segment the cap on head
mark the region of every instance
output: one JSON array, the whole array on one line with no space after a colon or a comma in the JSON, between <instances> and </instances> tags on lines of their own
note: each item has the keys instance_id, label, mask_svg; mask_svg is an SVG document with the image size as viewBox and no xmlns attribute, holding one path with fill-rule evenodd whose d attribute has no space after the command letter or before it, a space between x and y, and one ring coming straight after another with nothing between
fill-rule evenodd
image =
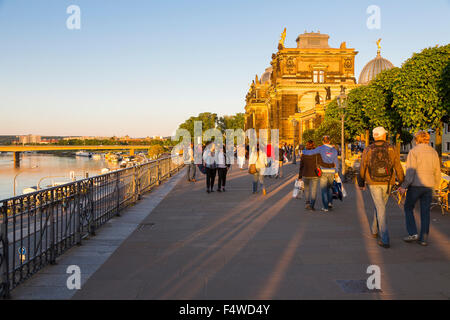
<instances>
[{"instance_id":1,"label":"cap on head","mask_svg":"<svg viewBox=\"0 0 450 320\"><path fill-rule=\"evenodd\" d=\"M380 138L381 137L388 133L387 132L383 127L377 127L373 129L373 135L374 139Z\"/></svg>"}]
</instances>

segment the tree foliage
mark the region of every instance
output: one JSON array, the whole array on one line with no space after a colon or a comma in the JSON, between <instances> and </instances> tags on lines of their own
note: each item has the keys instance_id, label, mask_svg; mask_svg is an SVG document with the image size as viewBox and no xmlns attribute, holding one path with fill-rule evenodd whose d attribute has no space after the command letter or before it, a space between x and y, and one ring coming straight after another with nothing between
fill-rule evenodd
<instances>
[{"instance_id":1,"label":"tree foliage","mask_svg":"<svg viewBox=\"0 0 450 320\"><path fill-rule=\"evenodd\" d=\"M311 140L315 142L315 130L313 129L307 129L303 131L302 138L303 144L305 144L310 140Z\"/></svg>"},{"instance_id":2,"label":"tree foliage","mask_svg":"<svg viewBox=\"0 0 450 320\"><path fill-rule=\"evenodd\" d=\"M423 49L421 53L416 53L403 64L398 75L398 80L392 88L393 96L392 107L396 109L400 115L404 126L410 128L414 131L422 129L440 129L442 120L449 114L448 95L448 91L449 81L445 79L450 61L450 43L449 45Z\"/></svg>"},{"instance_id":3,"label":"tree foliage","mask_svg":"<svg viewBox=\"0 0 450 320\"><path fill-rule=\"evenodd\" d=\"M148 151L148 155L150 159L156 159L160 157L165 151L165 149L163 146L156 144L152 146L151 146Z\"/></svg>"},{"instance_id":4,"label":"tree foliage","mask_svg":"<svg viewBox=\"0 0 450 320\"><path fill-rule=\"evenodd\" d=\"M407 143L411 141L412 136L406 132L408 128L413 132L422 129L439 129L442 125L442 121L448 121L450 106L450 45L425 49L421 52L415 54L403 64L401 68L394 68L381 72L370 84L353 89L348 93L347 107L345 111L345 133L352 138L378 126L384 126L393 137L399 137L402 142ZM335 98L328 106L326 112L326 119L340 120L342 110L339 109Z\"/></svg>"},{"instance_id":5,"label":"tree foliage","mask_svg":"<svg viewBox=\"0 0 450 320\"><path fill-rule=\"evenodd\" d=\"M201 121L202 123L202 132L216 127L217 119L217 114L208 112L203 112L205 113L201 113L197 116L192 116L179 126L180 129L185 129L189 131L191 135L191 137L194 137L194 122L197 121Z\"/></svg>"},{"instance_id":6,"label":"tree foliage","mask_svg":"<svg viewBox=\"0 0 450 320\"><path fill-rule=\"evenodd\" d=\"M234 115L225 115L219 118L217 122L217 128L223 132L227 129L235 129L233 130L240 129L244 129L245 118L244 117L244 113L238 113Z\"/></svg>"}]
</instances>

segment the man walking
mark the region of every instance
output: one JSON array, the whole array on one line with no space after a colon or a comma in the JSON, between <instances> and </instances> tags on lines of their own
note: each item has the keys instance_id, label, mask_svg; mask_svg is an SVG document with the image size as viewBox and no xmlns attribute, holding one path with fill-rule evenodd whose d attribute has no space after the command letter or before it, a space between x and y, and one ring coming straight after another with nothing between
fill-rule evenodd
<instances>
[{"instance_id":1,"label":"man walking","mask_svg":"<svg viewBox=\"0 0 450 320\"><path fill-rule=\"evenodd\" d=\"M390 242L387 225L386 210L386 205L389 198L390 187L394 185L396 176L400 184L404 179L404 173L400 161L399 155L395 150L386 140L387 131L382 127L378 127L373 130L373 137L375 142L365 149L362 156L360 171L359 187L363 190L365 189L365 183L366 181L375 206L375 210L372 227L372 236L379 238L377 244L385 248L390 248Z\"/></svg>"},{"instance_id":2,"label":"man walking","mask_svg":"<svg viewBox=\"0 0 450 320\"><path fill-rule=\"evenodd\" d=\"M322 174L319 180L320 189L321 189L322 200L323 206L321 210L324 212L328 212L332 207L333 196L332 189L335 175L338 171L339 164L338 161L338 154L336 149L330 144L331 140L329 136L323 136L322 141L323 145L317 148L316 149L316 153L320 153L324 162L329 164L334 163L335 167L333 168L320 167Z\"/></svg>"},{"instance_id":3,"label":"man walking","mask_svg":"<svg viewBox=\"0 0 450 320\"><path fill-rule=\"evenodd\" d=\"M420 131L415 136L416 145L408 154L406 166L406 176L404 181L400 188L400 192L405 192L407 188L406 198L404 208L407 231L409 235L403 240L406 242L412 242L416 241L421 245L426 246L429 232L430 218L430 209L432 197L434 189L439 190L441 180L440 161L437 152L429 145L430 135L424 131ZM416 203L420 198L421 228L419 237L413 212Z\"/></svg>"}]
</instances>

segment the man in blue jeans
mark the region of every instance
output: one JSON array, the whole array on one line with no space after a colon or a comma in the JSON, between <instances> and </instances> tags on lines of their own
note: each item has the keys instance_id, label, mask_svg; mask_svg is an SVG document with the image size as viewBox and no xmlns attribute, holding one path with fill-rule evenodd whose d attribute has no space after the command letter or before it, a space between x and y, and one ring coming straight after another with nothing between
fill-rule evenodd
<instances>
[{"instance_id":1,"label":"man in blue jeans","mask_svg":"<svg viewBox=\"0 0 450 320\"><path fill-rule=\"evenodd\" d=\"M415 139L416 145L408 154L406 166L406 176L399 192L405 192L407 188L406 198L404 207L407 231L409 235L403 240L406 242L417 242L425 247L428 243L427 240L429 232L430 218L430 209L434 189L439 189L441 180L440 161L437 152L429 145L430 137L426 131L421 131L416 134ZM414 214L414 206L420 198L421 229L418 235Z\"/></svg>"},{"instance_id":2,"label":"man in blue jeans","mask_svg":"<svg viewBox=\"0 0 450 320\"><path fill-rule=\"evenodd\" d=\"M338 153L336 149L330 144L331 140L329 136L324 136L322 140L323 145L315 149L315 153L319 153L321 155L324 162L330 164L334 162L335 168L329 168L321 167L322 175L319 180L320 187L321 191L322 199L323 206L321 210L324 212L328 212L332 207L333 196L332 189L335 175L338 171L339 164L338 161Z\"/></svg>"},{"instance_id":3,"label":"man in blue jeans","mask_svg":"<svg viewBox=\"0 0 450 320\"><path fill-rule=\"evenodd\" d=\"M378 127L373 130L373 135L375 142L365 149L362 156L360 168L360 173L358 181L360 189L365 191L365 182L367 182L375 207L375 211L372 226L372 234L374 238L379 238L377 242L380 247L387 248L391 247L387 225L386 210L386 205L389 198L390 189L395 183L396 176L401 184L404 178L404 173L400 161L399 155L391 145L386 141L387 131L382 127Z\"/></svg>"}]
</instances>

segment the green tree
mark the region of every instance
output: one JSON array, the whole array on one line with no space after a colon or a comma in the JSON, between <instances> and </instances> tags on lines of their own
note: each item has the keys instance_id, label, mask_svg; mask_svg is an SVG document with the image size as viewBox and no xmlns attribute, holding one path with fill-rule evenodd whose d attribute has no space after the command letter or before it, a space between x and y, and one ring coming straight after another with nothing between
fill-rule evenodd
<instances>
[{"instance_id":1,"label":"green tree","mask_svg":"<svg viewBox=\"0 0 450 320\"><path fill-rule=\"evenodd\" d=\"M416 53L403 64L400 73L400 81L392 88L393 94L393 108L396 108L401 116L404 126L410 128L414 131L422 129L440 129L442 125L442 119L449 114L448 97L444 96L448 88L449 84L445 82L445 71L450 62L450 43L449 45L424 49L420 53Z\"/></svg>"},{"instance_id":2,"label":"green tree","mask_svg":"<svg viewBox=\"0 0 450 320\"><path fill-rule=\"evenodd\" d=\"M185 129L189 131L191 135L191 137L194 137L194 122L197 121L201 121L202 123L202 130L203 132L209 129L215 128L216 127L217 119L217 114L213 113L205 112L204 113L200 113L198 116L194 116L187 119L184 123L180 124L179 128L181 129Z\"/></svg>"},{"instance_id":3,"label":"green tree","mask_svg":"<svg viewBox=\"0 0 450 320\"><path fill-rule=\"evenodd\" d=\"M328 135L331 140L331 144L337 145L341 145L341 121L334 119L326 119L315 131L314 136L314 140L317 146L318 145L322 144L322 137ZM344 132L344 136L347 141L349 140L349 136Z\"/></svg>"},{"instance_id":4,"label":"green tree","mask_svg":"<svg viewBox=\"0 0 450 320\"><path fill-rule=\"evenodd\" d=\"M148 155L150 159L156 159L160 157L165 151L165 148L162 146L158 144L155 144L150 147L148 151Z\"/></svg>"},{"instance_id":5,"label":"green tree","mask_svg":"<svg viewBox=\"0 0 450 320\"><path fill-rule=\"evenodd\" d=\"M313 129L307 129L305 130L304 130L302 135L302 139L304 146L309 140L313 140L316 144L317 146L317 143L315 139L315 130Z\"/></svg>"},{"instance_id":6,"label":"green tree","mask_svg":"<svg viewBox=\"0 0 450 320\"><path fill-rule=\"evenodd\" d=\"M217 122L217 128L223 132L227 129L235 129L233 130L240 129L244 129L245 118L244 117L244 113L238 113L234 115L225 115L219 118Z\"/></svg>"}]
</instances>

